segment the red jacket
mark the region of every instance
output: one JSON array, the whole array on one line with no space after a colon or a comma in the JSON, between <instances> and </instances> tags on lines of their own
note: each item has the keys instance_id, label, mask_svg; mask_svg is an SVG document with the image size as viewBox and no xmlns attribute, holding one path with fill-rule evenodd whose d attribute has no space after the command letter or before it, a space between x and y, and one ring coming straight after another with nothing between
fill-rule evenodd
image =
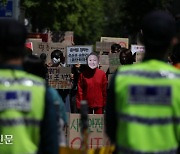
<instances>
[{"instance_id":1,"label":"red jacket","mask_svg":"<svg viewBox=\"0 0 180 154\"><path fill-rule=\"evenodd\" d=\"M101 70L97 68L93 70L92 69L88 69L84 71L84 72L80 74L78 82L78 88L76 98L76 102L78 110L80 108L80 104L81 100L87 100L88 102L88 106L91 108L100 107L104 107L106 102L107 92L107 81L106 74Z\"/></svg>"}]
</instances>

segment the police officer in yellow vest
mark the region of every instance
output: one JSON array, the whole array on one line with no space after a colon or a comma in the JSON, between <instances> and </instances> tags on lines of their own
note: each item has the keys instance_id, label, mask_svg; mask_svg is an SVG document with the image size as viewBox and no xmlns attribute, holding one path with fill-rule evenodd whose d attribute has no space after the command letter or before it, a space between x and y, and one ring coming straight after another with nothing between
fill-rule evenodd
<instances>
[{"instance_id":1,"label":"police officer in yellow vest","mask_svg":"<svg viewBox=\"0 0 180 154\"><path fill-rule=\"evenodd\" d=\"M180 71L165 62L165 58L172 39L175 32L175 22L172 16L167 13L159 11L155 11L145 16L143 20L142 27L143 42L146 50L145 53L144 61L141 63L130 65L120 67L111 82L106 109L106 125L107 129L106 131L112 142L116 144L117 149L117 153L124 154L179 154L178 150L180 143L180 92L179 94L180 86Z\"/></svg>"},{"instance_id":2,"label":"police officer in yellow vest","mask_svg":"<svg viewBox=\"0 0 180 154\"><path fill-rule=\"evenodd\" d=\"M57 127L55 111L53 104L51 102L51 98L46 91L46 87L44 81L40 78L36 76L29 74L22 70L21 66L22 66L24 51L24 45L26 38L27 33L25 27L17 21L8 19L0 19L0 153L5 154L32 154L36 153L49 154L54 154L58 153L58 142Z\"/></svg>"}]
</instances>

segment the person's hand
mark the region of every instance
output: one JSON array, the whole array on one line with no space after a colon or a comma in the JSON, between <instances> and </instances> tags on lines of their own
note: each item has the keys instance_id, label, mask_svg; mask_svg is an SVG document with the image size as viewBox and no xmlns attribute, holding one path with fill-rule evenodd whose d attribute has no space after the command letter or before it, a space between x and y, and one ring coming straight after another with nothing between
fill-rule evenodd
<instances>
[{"instance_id":1,"label":"person's hand","mask_svg":"<svg viewBox=\"0 0 180 154\"><path fill-rule=\"evenodd\" d=\"M46 64L48 65L46 66L51 67L52 66L52 62L50 62Z\"/></svg>"},{"instance_id":2,"label":"person's hand","mask_svg":"<svg viewBox=\"0 0 180 154\"><path fill-rule=\"evenodd\" d=\"M82 65L78 63L79 64L75 64L75 67L78 68Z\"/></svg>"},{"instance_id":3,"label":"person's hand","mask_svg":"<svg viewBox=\"0 0 180 154\"><path fill-rule=\"evenodd\" d=\"M74 74L71 73L70 75L70 79L73 80L74 78Z\"/></svg>"}]
</instances>

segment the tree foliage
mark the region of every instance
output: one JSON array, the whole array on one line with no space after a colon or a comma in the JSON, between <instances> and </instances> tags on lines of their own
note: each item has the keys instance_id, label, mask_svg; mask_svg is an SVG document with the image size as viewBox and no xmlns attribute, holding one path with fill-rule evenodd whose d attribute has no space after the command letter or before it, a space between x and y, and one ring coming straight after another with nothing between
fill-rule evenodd
<instances>
[{"instance_id":1,"label":"tree foliage","mask_svg":"<svg viewBox=\"0 0 180 154\"><path fill-rule=\"evenodd\" d=\"M21 0L21 5L25 7L26 13L26 17L30 17L33 27L33 31L35 31L37 27L40 30L47 27L51 29L51 30L62 31L74 31L74 34L76 38L77 43L93 43L102 35L103 29L104 18L103 5L103 0L48 0Z\"/></svg>"},{"instance_id":2,"label":"tree foliage","mask_svg":"<svg viewBox=\"0 0 180 154\"><path fill-rule=\"evenodd\" d=\"M95 41L99 40L100 36L126 37L131 36L135 36L140 27L140 24L143 17L147 12L157 9L161 9L168 10L169 4L174 0L21 0L21 5L25 7L26 13L26 17L30 17L33 27L33 32L37 28L41 30L47 27L52 30L61 31L74 31L75 39L76 43L80 44L87 43L95 43Z\"/></svg>"}]
</instances>

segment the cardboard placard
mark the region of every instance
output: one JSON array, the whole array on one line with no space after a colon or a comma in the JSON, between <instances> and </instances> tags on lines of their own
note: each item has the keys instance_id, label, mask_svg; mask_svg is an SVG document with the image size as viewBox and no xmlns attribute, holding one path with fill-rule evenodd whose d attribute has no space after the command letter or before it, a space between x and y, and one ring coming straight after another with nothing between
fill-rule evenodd
<instances>
[{"instance_id":1,"label":"cardboard placard","mask_svg":"<svg viewBox=\"0 0 180 154\"><path fill-rule=\"evenodd\" d=\"M129 39L127 38L121 38L107 37L101 37L101 42L111 42L120 44L122 48L123 47L128 48L129 46L128 47L129 43Z\"/></svg>"},{"instance_id":2,"label":"cardboard placard","mask_svg":"<svg viewBox=\"0 0 180 154\"><path fill-rule=\"evenodd\" d=\"M83 45L81 46L71 46L67 47L67 64L87 64L87 57L93 50L93 49L92 45L88 46L87 45Z\"/></svg>"},{"instance_id":3,"label":"cardboard placard","mask_svg":"<svg viewBox=\"0 0 180 154\"><path fill-rule=\"evenodd\" d=\"M132 54L136 53L137 52L145 52L145 47L141 45L131 45L131 50Z\"/></svg>"},{"instance_id":4,"label":"cardboard placard","mask_svg":"<svg viewBox=\"0 0 180 154\"><path fill-rule=\"evenodd\" d=\"M27 42L32 42L33 45L34 43L35 42L42 42L42 39L40 38L29 38L28 37Z\"/></svg>"},{"instance_id":5,"label":"cardboard placard","mask_svg":"<svg viewBox=\"0 0 180 154\"><path fill-rule=\"evenodd\" d=\"M51 32L49 41L52 42L57 42L62 43L68 45L69 45L69 46L74 44L74 32L72 31L65 31L67 32L61 31L57 31L55 32Z\"/></svg>"},{"instance_id":6,"label":"cardboard placard","mask_svg":"<svg viewBox=\"0 0 180 154\"><path fill-rule=\"evenodd\" d=\"M106 74L109 68L109 65L101 65L100 64L99 69L103 70Z\"/></svg>"},{"instance_id":7,"label":"cardboard placard","mask_svg":"<svg viewBox=\"0 0 180 154\"><path fill-rule=\"evenodd\" d=\"M48 84L52 87L56 89L71 89L72 86L70 77L71 73L71 68L69 67L48 67L48 76L47 74L48 78L47 76L48 80Z\"/></svg>"},{"instance_id":8,"label":"cardboard placard","mask_svg":"<svg viewBox=\"0 0 180 154\"><path fill-rule=\"evenodd\" d=\"M47 42L62 43L66 45L73 45L74 43L74 32L72 31L59 31L51 32L47 30L45 33L28 33L28 40L34 38L34 39L37 38L35 39L39 38L43 41L40 42Z\"/></svg>"},{"instance_id":9,"label":"cardboard placard","mask_svg":"<svg viewBox=\"0 0 180 154\"><path fill-rule=\"evenodd\" d=\"M138 63L142 61L144 57L145 52L136 52L136 63Z\"/></svg>"},{"instance_id":10,"label":"cardboard placard","mask_svg":"<svg viewBox=\"0 0 180 154\"><path fill-rule=\"evenodd\" d=\"M46 63L50 63L51 61L51 57L50 57L53 50L58 49L62 51L65 57L66 47L64 44L60 43L56 43L40 42L33 42L33 49L34 47L33 54L34 54L38 56L39 56L43 53L44 53L48 56L47 57Z\"/></svg>"},{"instance_id":11,"label":"cardboard placard","mask_svg":"<svg viewBox=\"0 0 180 154\"><path fill-rule=\"evenodd\" d=\"M100 55L99 57L99 61L100 65L109 65L109 56L107 55Z\"/></svg>"},{"instance_id":12,"label":"cardboard placard","mask_svg":"<svg viewBox=\"0 0 180 154\"><path fill-rule=\"evenodd\" d=\"M107 55L100 55L99 58L99 60L100 66L98 67L106 73L109 67L109 56Z\"/></svg>"},{"instance_id":13,"label":"cardboard placard","mask_svg":"<svg viewBox=\"0 0 180 154\"><path fill-rule=\"evenodd\" d=\"M93 148L98 148L106 145L110 145L109 142L109 141L105 135L104 123L104 115L102 114L88 114L89 124L89 134L88 143L88 147L92 149ZM81 130L80 123L80 114L70 114L69 126L68 135L68 143L70 148L74 148L79 149L81 148L81 144L82 140L81 133L80 128Z\"/></svg>"},{"instance_id":14,"label":"cardboard placard","mask_svg":"<svg viewBox=\"0 0 180 154\"><path fill-rule=\"evenodd\" d=\"M111 45L115 43L112 42L96 42L96 51L102 53L104 52L109 53L111 50Z\"/></svg>"},{"instance_id":15,"label":"cardboard placard","mask_svg":"<svg viewBox=\"0 0 180 154\"><path fill-rule=\"evenodd\" d=\"M121 64L120 65L119 54L121 53L112 53L110 54L109 55L109 71L110 73L114 73Z\"/></svg>"}]
</instances>

